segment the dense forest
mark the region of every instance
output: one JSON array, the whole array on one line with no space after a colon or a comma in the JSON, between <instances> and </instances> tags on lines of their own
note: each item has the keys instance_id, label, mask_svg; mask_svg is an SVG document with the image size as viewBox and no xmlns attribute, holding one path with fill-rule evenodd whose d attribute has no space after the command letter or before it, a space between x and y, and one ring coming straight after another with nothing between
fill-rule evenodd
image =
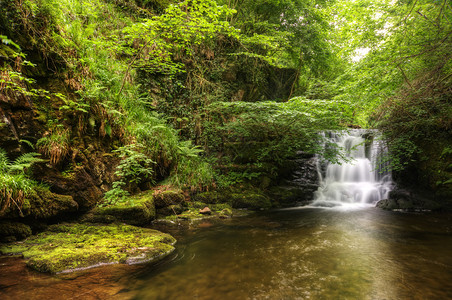
<instances>
[{"instance_id":1,"label":"dense forest","mask_svg":"<svg viewBox=\"0 0 452 300\"><path fill-rule=\"evenodd\" d=\"M0 2L0 214L5 238L19 239L40 231L49 223L80 217L96 221L117 217L142 225L160 215L175 215L199 202L216 204L219 213L228 214L231 208L265 208L285 206L277 186L293 171L293 158L298 155L309 158L316 154L330 160L336 159L338 148L324 146L322 131L355 128L380 129L391 153L386 159L398 185L425 192L443 208L452 205L452 7L449 1L431 0L320 0L202 0L173 1L169 0L8 0ZM145 212L132 210L150 197L154 203ZM112 210L123 205L130 209L125 217Z\"/></svg>"}]
</instances>

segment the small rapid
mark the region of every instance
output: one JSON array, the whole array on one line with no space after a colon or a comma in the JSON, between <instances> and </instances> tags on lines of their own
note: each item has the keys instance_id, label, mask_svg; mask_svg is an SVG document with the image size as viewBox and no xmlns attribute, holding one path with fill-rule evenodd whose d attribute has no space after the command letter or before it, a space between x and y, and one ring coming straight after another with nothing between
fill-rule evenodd
<instances>
[{"instance_id":1,"label":"small rapid","mask_svg":"<svg viewBox=\"0 0 452 300\"><path fill-rule=\"evenodd\" d=\"M343 152L342 159L337 163L327 162L322 165L319 161L318 168L320 183L320 188L315 192L314 201L311 206L333 207L336 206L346 206L350 207L375 205L379 200L386 199L393 185L391 173L388 169L384 158L387 154L387 148L385 144L379 137L378 131L372 130L353 129L348 131L325 133L325 137L332 143L336 144Z\"/></svg>"}]
</instances>

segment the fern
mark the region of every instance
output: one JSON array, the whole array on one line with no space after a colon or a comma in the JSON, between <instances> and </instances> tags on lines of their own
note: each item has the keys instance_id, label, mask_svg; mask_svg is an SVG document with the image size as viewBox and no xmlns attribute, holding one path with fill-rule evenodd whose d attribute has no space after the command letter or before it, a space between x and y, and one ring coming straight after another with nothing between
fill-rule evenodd
<instances>
[{"instance_id":1,"label":"fern","mask_svg":"<svg viewBox=\"0 0 452 300\"><path fill-rule=\"evenodd\" d=\"M38 184L37 182L29 178L25 171L30 169L33 164L42 161L42 160L38 158L39 154L37 153L27 153L20 156L12 162L8 159L5 149L0 148L0 214L2 213L12 206L15 206L18 210L20 215L23 216L21 209L25 198Z\"/></svg>"},{"instance_id":2,"label":"fern","mask_svg":"<svg viewBox=\"0 0 452 300\"><path fill-rule=\"evenodd\" d=\"M12 163L10 164L9 165L8 169L10 174L15 174L26 173L34 163L42 162L45 161L37 157L41 155L41 154L33 152L32 152L21 155Z\"/></svg>"}]
</instances>

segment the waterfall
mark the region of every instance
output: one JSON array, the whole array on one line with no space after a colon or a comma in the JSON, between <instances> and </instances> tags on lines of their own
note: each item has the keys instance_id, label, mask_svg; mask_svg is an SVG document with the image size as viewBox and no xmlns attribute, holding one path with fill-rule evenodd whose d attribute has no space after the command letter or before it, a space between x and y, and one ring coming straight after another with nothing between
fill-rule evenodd
<instances>
[{"instance_id":1,"label":"waterfall","mask_svg":"<svg viewBox=\"0 0 452 300\"><path fill-rule=\"evenodd\" d=\"M392 187L392 182L391 173L387 170L387 166L382 159L387 153L387 149L384 142L378 138L379 136L378 131L372 130L353 129L348 131L338 132L330 132L325 134L331 143L335 143L341 150L346 158L338 163L332 163L328 162L322 166L319 161L318 167L320 180L320 187L315 193L313 205L318 206L358 205L370 205L387 198L388 194Z\"/></svg>"}]
</instances>

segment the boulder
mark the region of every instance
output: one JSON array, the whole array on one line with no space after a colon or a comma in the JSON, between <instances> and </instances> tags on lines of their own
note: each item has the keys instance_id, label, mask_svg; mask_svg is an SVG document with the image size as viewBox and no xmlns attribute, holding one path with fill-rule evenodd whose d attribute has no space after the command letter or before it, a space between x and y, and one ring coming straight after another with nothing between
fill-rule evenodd
<instances>
[{"instance_id":1,"label":"boulder","mask_svg":"<svg viewBox=\"0 0 452 300\"><path fill-rule=\"evenodd\" d=\"M161 208L172 205L176 205L180 204L185 200L185 196L182 190L168 190L164 191L160 191L155 193L154 195L154 199L155 207L157 208Z\"/></svg>"}]
</instances>

